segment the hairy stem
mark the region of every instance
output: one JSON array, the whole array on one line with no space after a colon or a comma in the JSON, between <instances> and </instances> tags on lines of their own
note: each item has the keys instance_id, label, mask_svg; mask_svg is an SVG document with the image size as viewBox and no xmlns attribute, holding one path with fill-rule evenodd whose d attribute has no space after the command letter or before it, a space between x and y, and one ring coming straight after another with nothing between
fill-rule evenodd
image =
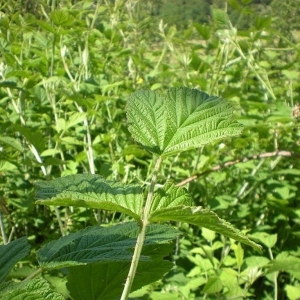
<instances>
[{"instance_id":1,"label":"hairy stem","mask_svg":"<svg viewBox=\"0 0 300 300\"><path fill-rule=\"evenodd\" d=\"M139 235L138 235L133 256L132 259L130 268L125 284L121 298L121 300L127 300L133 283L137 268L141 254L143 246L146 233L146 228L149 222L148 219L152 204L152 201L154 193L155 185L157 181L157 175L161 165L162 159L161 157L158 157L153 172L145 206L142 218L142 223Z\"/></svg>"}]
</instances>

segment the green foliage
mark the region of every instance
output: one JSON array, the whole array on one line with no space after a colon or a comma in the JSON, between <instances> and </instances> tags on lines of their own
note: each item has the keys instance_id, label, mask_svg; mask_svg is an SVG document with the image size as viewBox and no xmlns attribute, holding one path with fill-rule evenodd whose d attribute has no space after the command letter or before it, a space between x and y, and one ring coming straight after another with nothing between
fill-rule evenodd
<instances>
[{"instance_id":1,"label":"green foliage","mask_svg":"<svg viewBox=\"0 0 300 300\"><path fill-rule=\"evenodd\" d=\"M135 184L125 185L117 181L105 181L100 175L84 174L78 174L56 179L49 184L48 182L38 182L37 187L36 198L40 200L36 203L47 205L72 206L87 207L97 209L101 209L118 211L129 215L139 221L143 205L143 192L141 187Z\"/></svg>"},{"instance_id":2,"label":"green foliage","mask_svg":"<svg viewBox=\"0 0 300 300\"><path fill-rule=\"evenodd\" d=\"M184 151L194 149L223 137L238 135L242 131L242 126L235 121L228 119L232 112L231 106L226 103L224 99L220 99L199 91L195 89L191 90L187 88L170 88L166 96L162 96L156 92L148 91L139 91L134 93L131 97L127 105L128 111L127 116L129 124L129 129L136 141L140 142L149 151L164 157Z\"/></svg>"},{"instance_id":3,"label":"green foliage","mask_svg":"<svg viewBox=\"0 0 300 300\"><path fill-rule=\"evenodd\" d=\"M79 235L87 228L98 228L100 232L119 230L123 226L134 226L134 235L124 239L123 255L133 255L135 242L144 221L159 223L148 225L166 230L175 227L181 232L163 238L164 243L158 243L150 237L152 243L143 247L130 297L134 299L281 299L299 299L299 188L300 183L299 146L299 33L297 29L297 4L286 1L234 1L194 1L153 1L31 1L1 1L0 39L0 227L3 244L0 249L14 248L18 252L4 250L1 294L6 299L18 298L30 291L29 297L36 299L56 298L92 299L92 293L101 299L119 298L130 266L130 260L92 262L62 269L41 269L35 255L53 243L67 242L59 251L68 251L68 236L80 250L97 238L89 235L90 240ZM157 126L148 126L146 117L160 107L163 118L150 119L177 132L177 120L185 119L185 112L160 103L162 99L171 102L178 98L180 105L184 104L182 97L172 97L186 91L202 95L204 104L206 95L216 95L231 104L235 115L228 124L234 124L237 119L245 128L235 127L235 137L218 140L215 135L204 144L193 134L204 129L184 127L191 136L187 143L169 146L167 135L182 141L183 136L167 130L157 131ZM126 123L125 107L129 107L139 90L148 91L156 100L135 128ZM228 232L254 247L259 243L265 248L263 253L227 237ZM157 184L151 184L155 162L161 155L163 160L157 173ZM143 213L147 195L152 188L154 192L148 215ZM148 135L134 136L138 143L133 142L131 135L140 132L142 127ZM35 191L40 199L46 206L34 204ZM176 121L171 124L167 114L174 114ZM98 241L95 252L105 247ZM98 285L90 285L94 277ZM112 192L116 186L121 194ZM66 184L57 190L60 183Z\"/></svg>"},{"instance_id":4,"label":"green foliage","mask_svg":"<svg viewBox=\"0 0 300 300\"><path fill-rule=\"evenodd\" d=\"M15 240L10 243L6 245L1 245L0 248L0 266L1 270L0 277L0 284L3 283L6 277L14 265L16 263L21 259L28 255L28 254L30 250L30 245L29 245L26 237L22 237L22 238Z\"/></svg>"}]
</instances>

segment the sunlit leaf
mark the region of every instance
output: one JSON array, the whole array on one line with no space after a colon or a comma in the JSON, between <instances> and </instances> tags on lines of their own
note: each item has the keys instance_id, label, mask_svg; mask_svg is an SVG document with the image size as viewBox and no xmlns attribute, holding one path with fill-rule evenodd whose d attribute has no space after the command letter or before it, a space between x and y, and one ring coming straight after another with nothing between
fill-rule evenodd
<instances>
[{"instance_id":1,"label":"sunlit leaf","mask_svg":"<svg viewBox=\"0 0 300 300\"><path fill-rule=\"evenodd\" d=\"M149 151L162 156L168 156L179 152L197 148L201 146L219 139L225 137L237 135L241 132L243 126L231 119L232 113L232 109L231 105L227 103L225 99L209 95L196 89L191 89L183 87L177 88L170 88L165 96L153 91L138 91L132 94L128 102L127 109L127 115L129 126L129 130L136 141L140 143Z\"/></svg>"},{"instance_id":2,"label":"sunlit leaf","mask_svg":"<svg viewBox=\"0 0 300 300\"><path fill-rule=\"evenodd\" d=\"M268 273L279 272L277 271L292 272L299 272L300 268L300 259L299 257L289 256L290 257L282 258L277 258L269 263L270 268L268 271Z\"/></svg>"},{"instance_id":3,"label":"sunlit leaf","mask_svg":"<svg viewBox=\"0 0 300 300\"><path fill-rule=\"evenodd\" d=\"M53 291L50 286L48 282L42 278L37 278L28 281L24 281L20 283L16 284L16 283L9 285L6 289L1 291L1 300L21 300L26 299L43 300L47 299L48 300L64 300L65 298L61 295Z\"/></svg>"},{"instance_id":4,"label":"sunlit leaf","mask_svg":"<svg viewBox=\"0 0 300 300\"><path fill-rule=\"evenodd\" d=\"M184 222L200 226L212 230L236 240L242 243L249 245L261 253L262 247L249 239L246 235L232 226L231 224L220 218L213 212L206 209L202 209L201 207L197 207L177 206L178 207L173 207L157 210L150 215L149 219L151 222L166 221L173 221Z\"/></svg>"},{"instance_id":5,"label":"sunlit leaf","mask_svg":"<svg viewBox=\"0 0 300 300\"><path fill-rule=\"evenodd\" d=\"M176 206L181 205L192 205L192 200L186 189L179 187L175 186L174 184L168 183L162 188L157 190L155 194L154 193L153 203L151 209L152 213L159 209Z\"/></svg>"},{"instance_id":6,"label":"sunlit leaf","mask_svg":"<svg viewBox=\"0 0 300 300\"><path fill-rule=\"evenodd\" d=\"M107 181L102 177L98 175L88 174L75 174L49 181L41 181L36 183L36 194L37 204L48 205L64 206L87 207L97 209L102 209L122 212L133 217L139 222L144 201L142 188L136 184L125 185L120 182L114 181Z\"/></svg>"}]
</instances>

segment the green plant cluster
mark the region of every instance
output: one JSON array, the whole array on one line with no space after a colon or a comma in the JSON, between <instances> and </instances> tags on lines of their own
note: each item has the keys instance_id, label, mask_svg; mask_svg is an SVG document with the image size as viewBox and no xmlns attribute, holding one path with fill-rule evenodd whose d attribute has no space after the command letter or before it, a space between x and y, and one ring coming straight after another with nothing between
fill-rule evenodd
<instances>
[{"instance_id":1,"label":"green plant cluster","mask_svg":"<svg viewBox=\"0 0 300 300\"><path fill-rule=\"evenodd\" d=\"M300 153L299 107L300 97L299 33L293 32L292 38L279 28L271 16L247 10L248 1L229 1L230 17L223 9L210 6L210 19L204 23L194 20L186 28L167 24L164 20L151 15L151 7L143 1L29 1L27 9L19 9L8 2L1 3L0 29L0 222L2 243L0 253L9 253L10 257L0 256L0 288L7 300L26 292L37 299L69 299L71 289L74 299L117 299L116 274L125 280L141 222L141 200L149 187L156 158L162 156L163 163L157 175L156 191L160 191L152 217L153 224L149 225L136 277L130 297L136 299L298 299L300 295L300 222ZM195 144L177 148L178 143L167 143L168 138L154 138L151 125L145 137L140 131L139 123L150 118L140 115L137 119L129 113L131 94L141 89L149 91L146 102L159 90L164 91L183 86L197 89L226 99L234 109L235 119L245 127L238 137ZM103 178L125 194L123 187L129 185L135 190L136 206L121 205L123 198L100 204L77 205L66 199L82 201L82 196L66 195L53 206L37 205L35 182L47 184L38 203L61 192L56 185L60 177L76 181L79 174L95 174L101 193L110 194L110 185L103 191ZM175 217L174 208L160 206L159 202L168 203L168 192L176 199L174 189L181 187L189 194L189 205L213 212L265 248L263 254L224 235L216 233L214 229ZM119 239L117 244L109 243L106 250L99 246L91 257L99 259L87 261L84 250L78 254L77 265L64 256L73 247L84 244L86 252L101 233ZM115 261L103 265L101 255L108 249ZM94 187L87 175L82 187L91 192ZM240 30L239 23L250 16L252 25ZM192 211L182 210L190 220ZM95 292L88 285L97 281ZM121 225L126 234L119 237ZM80 290L95 293L82 295ZM175 112L185 111L180 105ZM88 280L78 285L83 276ZM139 107L136 112L142 112L145 108ZM160 223L169 220L169 225Z\"/></svg>"}]
</instances>

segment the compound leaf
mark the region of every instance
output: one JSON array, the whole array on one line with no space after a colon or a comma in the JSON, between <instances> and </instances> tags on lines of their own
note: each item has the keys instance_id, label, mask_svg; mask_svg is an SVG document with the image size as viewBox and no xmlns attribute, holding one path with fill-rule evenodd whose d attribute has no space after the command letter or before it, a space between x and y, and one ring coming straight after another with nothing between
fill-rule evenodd
<instances>
[{"instance_id":1,"label":"compound leaf","mask_svg":"<svg viewBox=\"0 0 300 300\"><path fill-rule=\"evenodd\" d=\"M133 251L140 228L137 222L129 222L127 223L119 224L109 227L88 227L83 230L68 235L47 244L37 252L38 261L42 268L47 269L52 269L75 266L98 262L104 263L117 262L131 262ZM169 226L156 224L152 224L147 227L146 237L144 245L160 244L168 243L177 237L179 232ZM140 260L149 260L147 256L142 256Z\"/></svg>"},{"instance_id":2,"label":"compound leaf","mask_svg":"<svg viewBox=\"0 0 300 300\"><path fill-rule=\"evenodd\" d=\"M136 141L140 143L149 151L164 157L180 152L196 148L224 137L238 135L244 127L236 121L231 119L232 113L232 107L222 98L209 95L196 89L191 89L184 87L169 88L166 95L159 94L155 91L138 91L132 94L128 102L127 109L127 117L129 125L129 130Z\"/></svg>"},{"instance_id":3,"label":"compound leaf","mask_svg":"<svg viewBox=\"0 0 300 300\"><path fill-rule=\"evenodd\" d=\"M4 281L6 277L11 270L14 265L21 259L25 257L29 253L30 249L30 246L27 240L27 237L22 237L20 238L15 240L5 245L0 245L0 284Z\"/></svg>"},{"instance_id":4,"label":"compound leaf","mask_svg":"<svg viewBox=\"0 0 300 300\"><path fill-rule=\"evenodd\" d=\"M171 207L158 210L149 215L149 222L168 221L173 221L184 222L196 225L212 230L236 240L242 243L249 245L261 253L262 248L261 246L252 241L244 234L240 231L236 229L229 223L222 219L218 217L218 215L211 211L200 207L186 207L188 206L181 206Z\"/></svg>"},{"instance_id":5,"label":"compound leaf","mask_svg":"<svg viewBox=\"0 0 300 300\"><path fill-rule=\"evenodd\" d=\"M101 209L117 211L124 213L139 221L143 204L143 192L141 187L135 184L127 185L114 181L107 181L102 177L98 175L86 174L77 174L60 178L50 181L44 181L35 183L37 187L36 192L37 204L48 205L66 206L87 207L95 209Z\"/></svg>"}]
</instances>

